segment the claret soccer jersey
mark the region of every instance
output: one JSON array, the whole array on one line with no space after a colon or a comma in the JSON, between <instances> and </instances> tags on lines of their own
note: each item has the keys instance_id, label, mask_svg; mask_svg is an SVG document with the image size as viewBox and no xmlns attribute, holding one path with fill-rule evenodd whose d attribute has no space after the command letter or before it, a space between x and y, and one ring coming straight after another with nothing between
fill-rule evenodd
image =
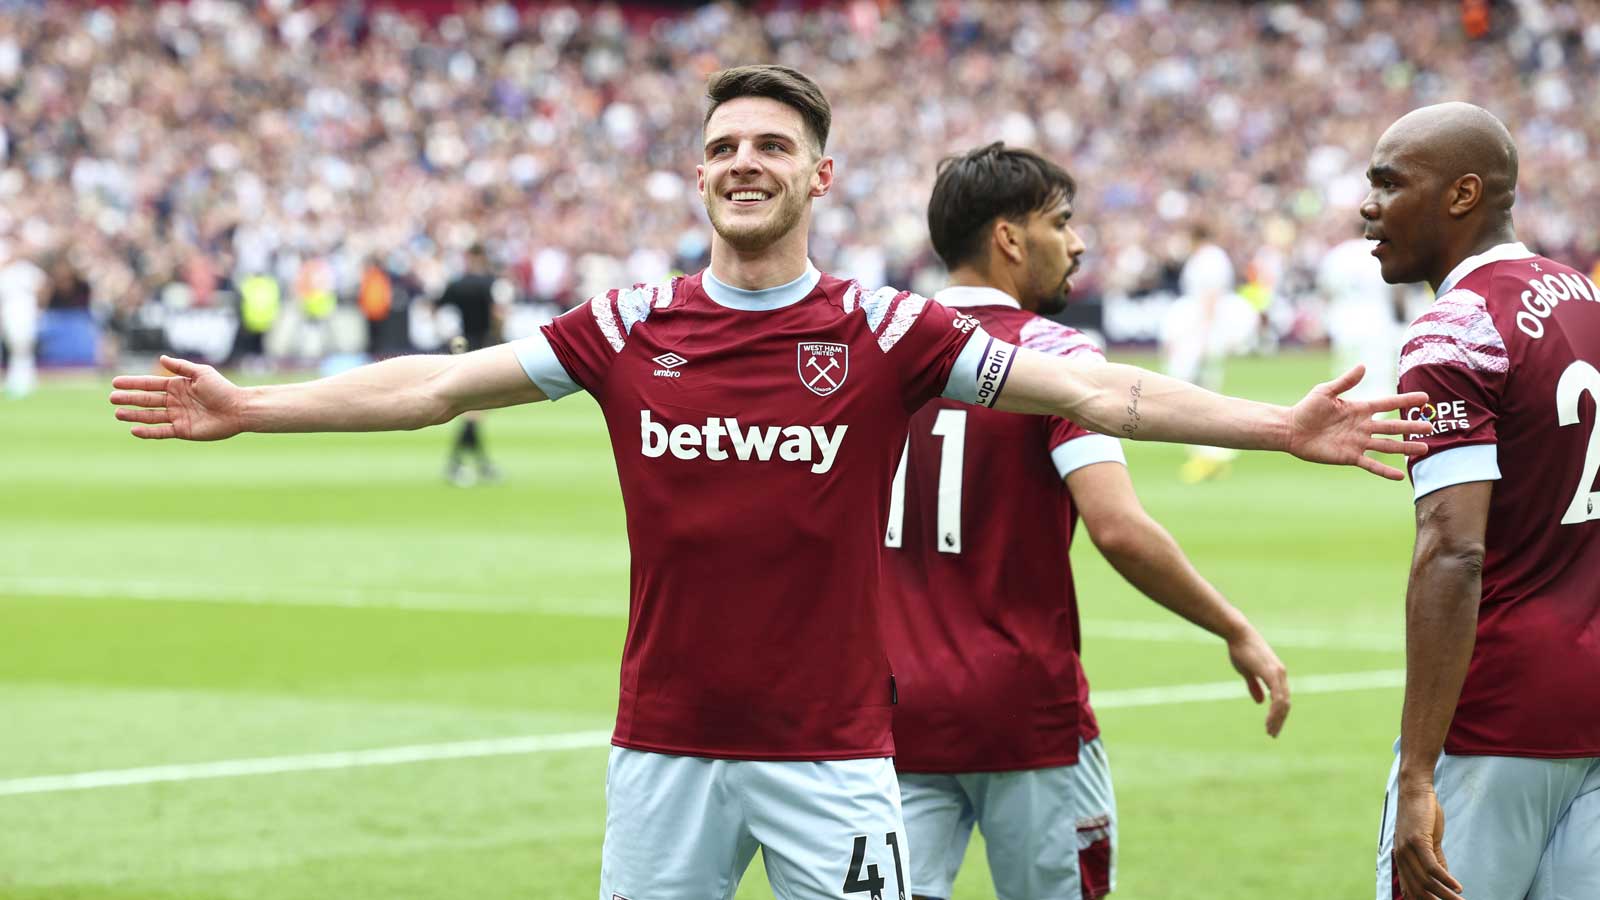
<instances>
[{"instance_id":1,"label":"claret soccer jersey","mask_svg":"<svg viewBox=\"0 0 1600 900\"><path fill-rule=\"evenodd\" d=\"M895 711L896 768L901 772L965 773L1063 766L1077 762L1080 741L1098 736L1079 656L1079 619L1068 552L1077 517L1063 477L1086 464L1124 461L1119 441L1060 418L1008 413L937 400L913 417L902 464L892 487L888 526L879 538L886 544L883 588L888 641L902 701ZM935 299L974 317L995 338L1055 356L1101 359L1100 350L1085 335L1024 310L1008 294L989 288L953 287L939 293Z\"/></svg>"},{"instance_id":2,"label":"claret soccer jersey","mask_svg":"<svg viewBox=\"0 0 1600 900\"><path fill-rule=\"evenodd\" d=\"M1409 328L1400 358L1400 389L1427 391L1432 402L1405 415L1433 423L1428 454L1410 465L1417 497L1463 482L1495 481L1487 524L1476 641L1466 679L1445 745L1447 753L1531 757L1600 757L1600 494L1595 481L1600 468L1600 291L1587 277L1560 263L1533 254L1520 244L1504 244L1462 262L1441 285L1436 303Z\"/></svg>"},{"instance_id":3,"label":"claret soccer jersey","mask_svg":"<svg viewBox=\"0 0 1600 900\"><path fill-rule=\"evenodd\" d=\"M608 425L624 501L632 564L629 624L623 658L615 745L639 750L729 759L816 760L889 756L895 688L881 634L877 597L884 506L911 414L935 396L992 404L1008 372L1015 347L985 334L976 321L908 292L872 290L809 269L792 284L753 293L719 283L708 272L597 296L515 346L529 377L553 400L582 388L598 401Z\"/></svg>"}]
</instances>

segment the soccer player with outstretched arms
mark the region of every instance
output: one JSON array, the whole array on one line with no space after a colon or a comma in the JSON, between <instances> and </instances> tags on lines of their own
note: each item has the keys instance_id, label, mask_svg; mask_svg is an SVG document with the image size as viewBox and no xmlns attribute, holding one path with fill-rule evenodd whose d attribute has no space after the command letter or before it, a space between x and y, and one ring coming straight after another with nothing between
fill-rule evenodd
<instances>
[{"instance_id":1,"label":"soccer player with outstretched arms","mask_svg":"<svg viewBox=\"0 0 1600 900\"><path fill-rule=\"evenodd\" d=\"M607 791L608 811L599 892L603 900L701 900L730 897L758 847L780 898L880 897L891 878L903 894L906 853L890 732L894 686L880 631L876 590L888 492L911 414L934 397L1071 419L1096 430L1137 438L1286 451L1311 461L1358 466L1393 479L1404 474L1364 455L1369 450L1417 453L1422 445L1374 435L1420 433L1426 425L1372 416L1425 401L1421 394L1350 403L1337 397L1360 373L1317 387L1292 408L1222 397L1133 367L1081 362L1029 351L985 333L975 320L908 292L874 288L819 272L807 259L811 208L834 184L834 160L824 154L831 113L819 86L799 72L774 65L727 69L711 78L698 185L714 229L710 266L699 274L599 294L522 341L456 356L403 356L304 384L239 389L209 367L166 358L174 377L119 377L111 398L137 437L215 440L239 433L410 429L445 422L467 411L552 399L586 390L602 408L617 462L631 551L631 601Z\"/></svg>"},{"instance_id":2,"label":"soccer player with outstretched arms","mask_svg":"<svg viewBox=\"0 0 1600 900\"><path fill-rule=\"evenodd\" d=\"M1169 533L1145 512L1134 491L1119 441L1059 417L1014 414L937 399L916 413L892 488L884 564L885 634L901 695L894 717L896 763L912 856L911 893L920 900L949 897L974 827L983 832L996 896L1002 900L1078 900L1103 897L1114 888L1118 820L1109 769L1081 663L1079 617L1068 551L1078 518L1108 561L1146 595L1220 638L1255 699L1273 698L1265 728L1275 737L1290 708L1285 667L1245 617L1197 573ZM1103 365L1101 351L1086 335L1042 317L1062 310L1084 247L1070 225L1076 184L1066 171L1034 152L992 144L943 163L927 208L933 245L950 270L951 285L932 299L976 319L987 334L1041 354Z\"/></svg>"},{"instance_id":3,"label":"soccer player with outstretched arms","mask_svg":"<svg viewBox=\"0 0 1600 900\"><path fill-rule=\"evenodd\" d=\"M1438 297L1405 335L1400 361L1400 386L1429 393L1431 402L1406 409L1406 418L1431 423L1430 454L1412 464L1417 535L1406 600L1407 676L1399 742L1385 800L1378 858L1378 900L1572 900L1600 897L1600 495L1595 483L1600 464L1600 289L1573 268L1531 252L1515 238L1511 214L1517 178L1517 151L1505 126L1489 112L1462 102L1416 109L1393 124L1378 141L1368 168L1371 191L1360 209L1386 282L1426 281Z\"/></svg>"}]
</instances>

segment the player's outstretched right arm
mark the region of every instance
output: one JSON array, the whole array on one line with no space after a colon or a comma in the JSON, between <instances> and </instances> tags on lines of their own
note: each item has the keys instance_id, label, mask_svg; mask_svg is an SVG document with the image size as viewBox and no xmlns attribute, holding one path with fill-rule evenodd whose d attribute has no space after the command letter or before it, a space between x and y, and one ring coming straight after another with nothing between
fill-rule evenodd
<instances>
[{"instance_id":1,"label":"player's outstretched right arm","mask_svg":"<svg viewBox=\"0 0 1600 900\"><path fill-rule=\"evenodd\" d=\"M1376 435L1416 436L1430 431L1431 423L1375 417L1379 414L1422 405L1428 398L1421 391L1366 401L1347 401L1338 396L1358 384L1364 371L1360 365L1335 380L1317 386L1292 408L1227 397L1138 367L1047 355L1020 347L1009 367L993 377L1002 383L994 408L1013 412L1062 416L1094 431L1125 438L1287 452L1310 462L1357 466L1392 480L1403 480L1404 472L1364 455L1369 451L1422 455L1428 447L1420 441L1379 439ZM984 367L1005 366L1003 358L986 357Z\"/></svg>"},{"instance_id":2,"label":"player's outstretched right arm","mask_svg":"<svg viewBox=\"0 0 1600 900\"><path fill-rule=\"evenodd\" d=\"M393 358L312 382L239 388L210 366L163 355L161 363L173 376L119 376L113 380L110 398L119 420L134 423L132 435L148 439L220 440L242 433L410 430L446 422L463 412L544 400L546 395L527 377L510 345L501 345L458 356L416 355Z\"/></svg>"}]
</instances>

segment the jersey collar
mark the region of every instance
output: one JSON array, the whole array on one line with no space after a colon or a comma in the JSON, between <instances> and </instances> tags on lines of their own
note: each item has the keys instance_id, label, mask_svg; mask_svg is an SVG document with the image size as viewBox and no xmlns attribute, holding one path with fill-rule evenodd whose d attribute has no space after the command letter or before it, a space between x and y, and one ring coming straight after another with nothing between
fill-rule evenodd
<instances>
[{"instance_id":1,"label":"jersey collar","mask_svg":"<svg viewBox=\"0 0 1600 900\"><path fill-rule=\"evenodd\" d=\"M1469 274L1486 265L1503 261L1529 258L1535 255L1521 242L1509 242L1497 245L1482 253L1467 258L1457 265L1440 285L1436 296L1442 296L1450 291Z\"/></svg>"},{"instance_id":2,"label":"jersey collar","mask_svg":"<svg viewBox=\"0 0 1600 900\"><path fill-rule=\"evenodd\" d=\"M718 280L708 267L703 273L702 286L708 297L721 306L748 311L769 311L793 305L811 293L819 281L821 274L808 259L806 269L800 277L786 284L759 290L746 290L728 285Z\"/></svg>"},{"instance_id":3,"label":"jersey collar","mask_svg":"<svg viewBox=\"0 0 1600 900\"><path fill-rule=\"evenodd\" d=\"M938 292L933 299L937 302L948 307L1003 306L1020 309L1019 301L999 289L983 286L949 286Z\"/></svg>"}]
</instances>

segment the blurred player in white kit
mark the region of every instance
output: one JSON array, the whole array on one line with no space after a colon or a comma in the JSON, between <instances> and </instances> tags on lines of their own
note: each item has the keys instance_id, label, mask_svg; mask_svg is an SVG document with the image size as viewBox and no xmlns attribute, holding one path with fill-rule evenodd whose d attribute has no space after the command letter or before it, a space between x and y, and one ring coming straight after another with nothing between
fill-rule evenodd
<instances>
[{"instance_id":1,"label":"blurred player in white kit","mask_svg":"<svg viewBox=\"0 0 1600 900\"><path fill-rule=\"evenodd\" d=\"M36 385L37 377L35 353L42 307L45 301L49 279L40 267L13 249L14 245L0 244L0 308L0 337L4 338L6 362L5 393L12 397L22 397L31 393Z\"/></svg>"},{"instance_id":2,"label":"blurred player in white kit","mask_svg":"<svg viewBox=\"0 0 1600 900\"><path fill-rule=\"evenodd\" d=\"M1333 352L1333 367L1340 372L1358 364L1365 365L1366 375L1354 390L1358 396L1373 397L1390 392L1396 381L1402 310L1399 290L1384 281L1380 265L1371 254L1372 242L1356 237L1335 245L1323 257L1317 270L1317 287L1327 301L1327 328Z\"/></svg>"},{"instance_id":3,"label":"blurred player in white kit","mask_svg":"<svg viewBox=\"0 0 1600 900\"><path fill-rule=\"evenodd\" d=\"M1181 295L1163 321L1161 338L1164 369L1172 376L1213 391L1222 389L1226 356L1244 351L1255 338L1258 321L1258 312L1236 293L1236 272L1227 251L1215 242L1209 226L1201 220L1191 228L1192 250L1178 277ZM1194 445L1179 473L1186 482L1196 482L1225 475L1229 462L1237 456L1236 450Z\"/></svg>"}]
</instances>

